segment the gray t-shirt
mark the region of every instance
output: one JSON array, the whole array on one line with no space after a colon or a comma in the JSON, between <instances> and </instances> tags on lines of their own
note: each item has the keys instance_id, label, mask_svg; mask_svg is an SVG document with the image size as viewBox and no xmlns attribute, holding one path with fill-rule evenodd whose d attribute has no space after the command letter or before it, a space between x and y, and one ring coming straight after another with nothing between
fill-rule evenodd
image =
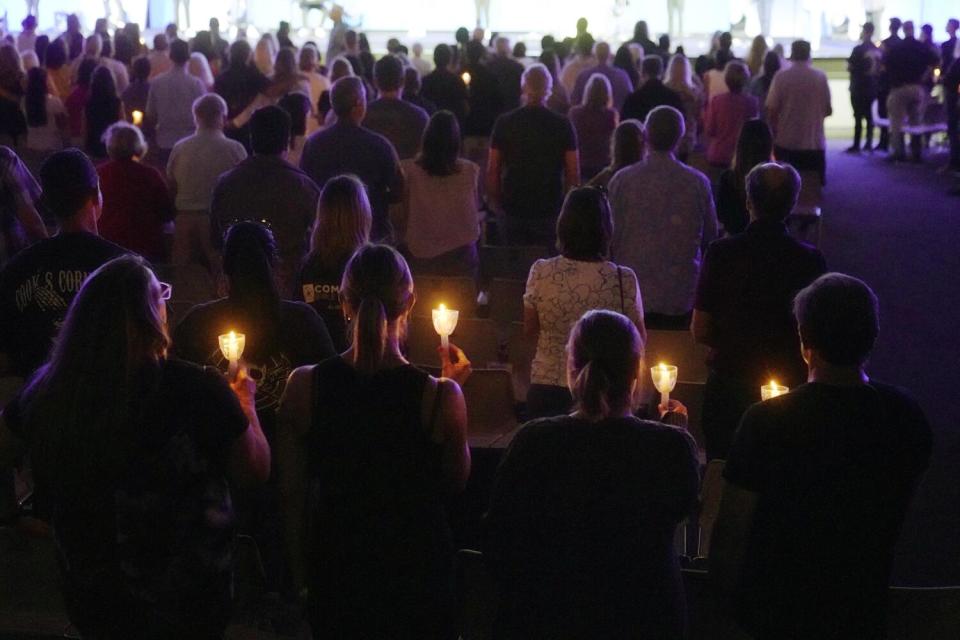
<instances>
[{"instance_id":1,"label":"gray t-shirt","mask_svg":"<svg viewBox=\"0 0 960 640\"><path fill-rule=\"evenodd\" d=\"M422 109L401 99L389 98L380 98L370 103L367 108L367 112L363 125L367 128L387 138L394 145L400 160L412 158L419 152L422 136L430 116Z\"/></svg>"}]
</instances>

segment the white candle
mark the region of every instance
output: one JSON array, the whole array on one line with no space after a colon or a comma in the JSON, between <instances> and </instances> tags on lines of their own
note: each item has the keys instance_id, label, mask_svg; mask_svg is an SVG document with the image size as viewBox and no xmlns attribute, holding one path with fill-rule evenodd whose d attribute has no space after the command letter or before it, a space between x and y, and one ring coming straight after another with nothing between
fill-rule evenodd
<instances>
[{"instance_id":1,"label":"white candle","mask_svg":"<svg viewBox=\"0 0 960 640\"><path fill-rule=\"evenodd\" d=\"M435 329L441 338L441 346L444 350L449 348L449 337L455 330L458 320L459 314L458 310L447 309L444 304L440 304L437 309L432 310L432 318Z\"/></svg>"},{"instance_id":2,"label":"white candle","mask_svg":"<svg viewBox=\"0 0 960 640\"><path fill-rule=\"evenodd\" d=\"M661 363L656 366L651 368L651 376L654 386L661 394L661 404L665 407L669 407L669 394L674 388L677 382L678 370L676 366Z\"/></svg>"},{"instance_id":3,"label":"white candle","mask_svg":"<svg viewBox=\"0 0 960 640\"><path fill-rule=\"evenodd\" d=\"M789 392L789 388L785 386L779 385L772 379L768 384L761 386L761 398L763 401L783 395Z\"/></svg>"},{"instance_id":4,"label":"white candle","mask_svg":"<svg viewBox=\"0 0 960 640\"><path fill-rule=\"evenodd\" d=\"M239 360L243 353L245 346L245 334L230 331L229 333L218 336L220 350L224 357L229 362L228 375L231 380L237 375Z\"/></svg>"},{"instance_id":5,"label":"white candle","mask_svg":"<svg viewBox=\"0 0 960 640\"><path fill-rule=\"evenodd\" d=\"M469 87L472 79L471 74L468 72L464 72L461 76L462 79L465 85Z\"/></svg>"},{"instance_id":6,"label":"white candle","mask_svg":"<svg viewBox=\"0 0 960 640\"><path fill-rule=\"evenodd\" d=\"M133 124L138 127L142 125L144 115L142 111L134 110L132 113Z\"/></svg>"}]
</instances>

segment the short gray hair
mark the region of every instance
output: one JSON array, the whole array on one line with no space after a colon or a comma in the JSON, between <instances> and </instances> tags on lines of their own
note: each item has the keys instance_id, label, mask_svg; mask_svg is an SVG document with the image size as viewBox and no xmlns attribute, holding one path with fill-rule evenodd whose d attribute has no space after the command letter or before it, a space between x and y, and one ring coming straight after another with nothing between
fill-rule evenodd
<instances>
[{"instance_id":1,"label":"short gray hair","mask_svg":"<svg viewBox=\"0 0 960 640\"><path fill-rule=\"evenodd\" d=\"M348 76L339 79L334 83L330 91L331 106L336 116L341 117L348 115L358 104L366 102L366 91L362 79L354 76Z\"/></svg>"},{"instance_id":2,"label":"short gray hair","mask_svg":"<svg viewBox=\"0 0 960 640\"><path fill-rule=\"evenodd\" d=\"M126 160L136 157L145 157L148 147L140 128L126 122L120 121L109 126L103 135L103 141L106 146L107 154L111 160Z\"/></svg>"},{"instance_id":3,"label":"short gray hair","mask_svg":"<svg viewBox=\"0 0 960 640\"><path fill-rule=\"evenodd\" d=\"M801 177L791 165L768 162L756 166L750 170L746 177L746 196L752 207L754 216L759 219L784 220L795 208L801 187Z\"/></svg>"},{"instance_id":4,"label":"short gray hair","mask_svg":"<svg viewBox=\"0 0 960 640\"><path fill-rule=\"evenodd\" d=\"M228 108L224 99L216 93L208 93L194 100L192 107L195 122L198 127L209 128L213 128L216 124L218 117L225 118L228 112Z\"/></svg>"},{"instance_id":5,"label":"short gray hair","mask_svg":"<svg viewBox=\"0 0 960 640\"><path fill-rule=\"evenodd\" d=\"M521 85L529 95L543 99L547 97L551 94L553 81L552 77L546 66L540 63L536 63L527 68L523 73L521 79Z\"/></svg>"},{"instance_id":6,"label":"short gray hair","mask_svg":"<svg viewBox=\"0 0 960 640\"><path fill-rule=\"evenodd\" d=\"M673 151L685 133L684 115L674 107L663 105L652 109L647 116L645 126L648 141L654 150L663 152L668 151Z\"/></svg>"}]
</instances>

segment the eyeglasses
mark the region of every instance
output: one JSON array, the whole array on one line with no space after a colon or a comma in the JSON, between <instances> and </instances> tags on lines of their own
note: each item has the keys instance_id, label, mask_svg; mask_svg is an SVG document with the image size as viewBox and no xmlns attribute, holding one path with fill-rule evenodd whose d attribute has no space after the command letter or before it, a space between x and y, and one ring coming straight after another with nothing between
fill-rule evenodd
<instances>
[{"instance_id":1,"label":"eyeglasses","mask_svg":"<svg viewBox=\"0 0 960 640\"><path fill-rule=\"evenodd\" d=\"M160 289L160 299L164 301L169 301L172 296L172 285L168 283L162 282L158 282Z\"/></svg>"}]
</instances>

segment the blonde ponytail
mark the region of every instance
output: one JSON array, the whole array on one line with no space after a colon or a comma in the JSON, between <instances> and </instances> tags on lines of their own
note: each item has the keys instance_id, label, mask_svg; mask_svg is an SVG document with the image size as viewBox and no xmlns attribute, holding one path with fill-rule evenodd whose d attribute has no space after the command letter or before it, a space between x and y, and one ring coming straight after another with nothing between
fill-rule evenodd
<instances>
[{"instance_id":1,"label":"blonde ponytail","mask_svg":"<svg viewBox=\"0 0 960 640\"><path fill-rule=\"evenodd\" d=\"M358 370L365 373L372 373L378 369L383 359L386 347L387 329L387 317L383 304L379 299L372 297L367 297L362 300L356 313L354 328L353 344L355 365Z\"/></svg>"}]
</instances>

